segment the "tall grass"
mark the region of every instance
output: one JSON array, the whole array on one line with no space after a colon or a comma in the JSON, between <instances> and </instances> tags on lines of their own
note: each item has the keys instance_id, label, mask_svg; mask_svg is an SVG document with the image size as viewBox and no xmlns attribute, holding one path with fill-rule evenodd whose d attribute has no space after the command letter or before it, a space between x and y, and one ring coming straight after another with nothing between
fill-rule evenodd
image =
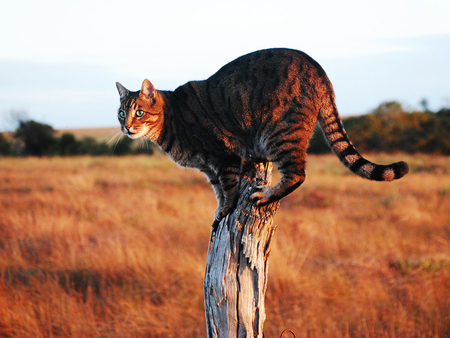
<instances>
[{"instance_id":1,"label":"tall grass","mask_svg":"<svg viewBox=\"0 0 450 338\"><path fill-rule=\"evenodd\" d=\"M200 173L179 168L164 156L114 158L0 158L0 337L205 337L205 323L203 311L203 278L210 227L216 203L212 191ZM266 304L267 316L265 327L266 337L277 337L284 328L291 328L300 337L450 337L450 159L446 157L416 156L394 156L411 163L411 173L401 180L391 183L376 183L363 180L351 174L331 156L309 156L307 181L294 193L283 199L275 221L278 226L272 248ZM385 163L395 160L392 156L375 155L372 159Z\"/></svg>"}]
</instances>

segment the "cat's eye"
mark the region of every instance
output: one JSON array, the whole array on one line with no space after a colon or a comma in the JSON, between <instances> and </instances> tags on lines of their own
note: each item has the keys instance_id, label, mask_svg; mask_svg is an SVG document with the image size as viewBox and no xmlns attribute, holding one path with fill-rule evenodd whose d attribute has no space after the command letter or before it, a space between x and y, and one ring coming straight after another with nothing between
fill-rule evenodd
<instances>
[{"instance_id":1,"label":"cat's eye","mask_svg":"<svg viewBox=\"0 0 450 338\"><path fill-rule=\"evenodd\" d=\"M142 117L144 114L145 113L141 110L137 110L136 112L136 116L138 117Z\"/></svg>"},{"instance_id":2,"label":"cat's eye","mask_svg":"<svg viewBox=\"0 0 450 338\"><path fill-rule=\"evenodd\" d=\"M126 117L126 113L123 111L119 111L119 114L118 114L121 119L124 119Z\"/></svg>"}]
</instances>

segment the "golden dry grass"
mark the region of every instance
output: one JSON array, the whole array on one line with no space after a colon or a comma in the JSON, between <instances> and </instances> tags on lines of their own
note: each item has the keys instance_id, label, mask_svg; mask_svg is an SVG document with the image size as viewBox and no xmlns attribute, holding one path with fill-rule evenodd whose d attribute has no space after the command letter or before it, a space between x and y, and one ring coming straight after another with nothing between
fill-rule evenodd
<instances>
[{"instance_id":1,"label":"golden dry grass","mask_svg":"<svg viewBox=\"0 0 450 338\"><path fill-rule=\"evenodd\" d=\"M194 171L180 169L163 155L114 158L0 158L0 337L204 337L203 280L210 226L215 207L214 195L202 175ZM349 173L333 156L310 156L307 183L282 201L275 222L278 226L272 247L266 303L267 317L265 327L266 337L278 337L283 328L291 328L300 337L450 337L450 158L426 156L371 156L375 160L384 163L399 159L410 161L412 172L403 179L392 183L378 183L365 181Z\"/></svg>"}]
</instances>

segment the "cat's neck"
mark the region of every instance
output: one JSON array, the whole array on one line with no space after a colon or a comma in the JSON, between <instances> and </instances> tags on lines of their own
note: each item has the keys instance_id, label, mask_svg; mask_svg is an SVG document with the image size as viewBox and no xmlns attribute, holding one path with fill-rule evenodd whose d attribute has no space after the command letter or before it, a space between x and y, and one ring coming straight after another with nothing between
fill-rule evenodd
<instances>
[{"instance_id":1,"label":"cat's neck","mask_svg":"<svg viewBox=\"0 0 450 338\"><path fill-rule=\"evenodd\" d=\"M158 90L158 94L159 98L157 99L161 100L163 109L160 117L158 129L158 133L153 135L157 137L150 138L153 142L157 144L163 151L168 152L166 149L167 147L167 140L170 136L172 134L171 130L170 121L172 120L171 116L173 115L173 91L168 91Z\"/></svg>"},{"instance_id":2,"label":"cat's neck","mask_svg":"<svg viewBox=\"0 0 450 338\"><path fill-rule=\"evenodd\" d=\"M172 109L173 91L159 90L158 91L158 95L159 93L160 97L164 103L164 111Z\"/></svg>"},{"instance_id":3,"label":"cat's neck","mask_svg":"<svg viewBox=\"0 0 450 338\"><path fill-rule=\"evenodd\" d=\"M161 97L164 101L164 115L163 124L158 138L154 142L177 163L183 166L190 166L189 162L190 162L189 158L192 157L192 149L187 149L179 139L179 135L181 132L180 127L186 134L191 134L194 132L190 131L189 132L190 126L182 123L182 119L179 118L183 115L183 111L179 106L178 101L180 98L172 91L158 91L161 95Z\"/></svg>"},{"instance_id":4,"label":"cat's neck","mask_svg":"<svg viewBox=\"0 0 450 338\"><path fill-rule=\"evenodd\" d=\"M151 129L145 136L146 138L160 146L160 139L164 129L166 114L168 114L171 106L171 99L170 97L172 92L166 91L157 91L156 98L156 104L152 107L154 111L157 110L158 112L158 119L156 123L152 125Z\"/></svg>"}]
</instances>

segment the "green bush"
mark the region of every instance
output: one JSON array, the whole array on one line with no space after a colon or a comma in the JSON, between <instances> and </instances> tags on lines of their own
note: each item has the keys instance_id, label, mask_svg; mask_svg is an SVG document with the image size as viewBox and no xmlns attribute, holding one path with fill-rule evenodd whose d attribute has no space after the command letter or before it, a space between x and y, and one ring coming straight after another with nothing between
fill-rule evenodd
<instances>
[{"instance_id":1,"label":"green bush","mask_svg":"<svg viewBox=\"0 0 450 338\"><path fill-rule=\"evenodd\" d=\"M0 156L7 156L11 154L12 152L12 147L11 142L9 142L7 138L3 135L5 134L0 133Z\"/></svg>"},{"instance_id":2,"label":"green bush","mask_svg":"<svg viewBox=\"0 0 450 338\"><path fill-rule=\"evenodd\" d=\"M14 138L18 140L21 144L20 151L20 155L43 156L48 156L56 154L56 147L57 141L55 137L55 130L49 125L39 123L31 120L29 121L19 121L19 126L14 134Z\"/></svg>"}]
</instances>

